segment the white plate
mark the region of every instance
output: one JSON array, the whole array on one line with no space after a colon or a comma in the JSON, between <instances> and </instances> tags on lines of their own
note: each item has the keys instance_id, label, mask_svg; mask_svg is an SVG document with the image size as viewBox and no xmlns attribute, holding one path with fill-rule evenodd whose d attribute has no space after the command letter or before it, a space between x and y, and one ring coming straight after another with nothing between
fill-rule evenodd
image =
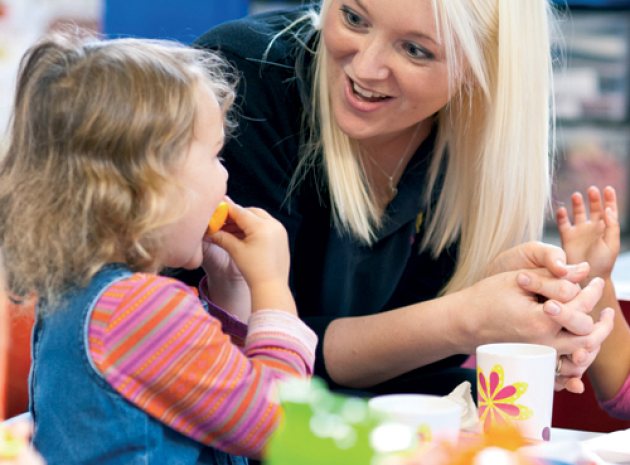
<instances>
[{"instance_id":1,"label":"white plate","mask_svg":"<svg viewBox=\"0 0 630 465\"><path fill-rule=\"evenodd\" d=\"M613 432L581 442L584 449L594 453L606 461L617 464L630 464L630 429Z\"/></svg>"}]
</instances>

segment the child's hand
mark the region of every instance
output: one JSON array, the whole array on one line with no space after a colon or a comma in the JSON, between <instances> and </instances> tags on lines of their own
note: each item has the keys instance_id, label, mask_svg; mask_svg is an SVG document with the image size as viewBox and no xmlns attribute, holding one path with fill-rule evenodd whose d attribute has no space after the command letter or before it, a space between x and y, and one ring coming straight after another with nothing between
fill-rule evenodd
<instances>
[{"instance_id":1,"label":"child's hand","mask_svg":"<svg viewBox=\"0 0 630 465\"><path fill-rule=\"evenodd\" d=\"M591 276L598 276L606 279L610 277L616 259L620 250L620 230L618 220L618 211L615 190L608 185L603 192L603 206L602 197L598 188L591 186L587 191L589 201L590 219L588 216L582 195L576 192L571 196L574 224L571 223L567 209L562 207L558 210L556 218L562 244L567 256L568 263L576 263L586 261L590 264Z\"/></svg>"},{"instance_id":2,"label":"child's hand","mask_svg":"<svg viewBox=\"0 0 630 465\"><path fill-rule=\"evenodd\" d=\"M290 259L287 234L282 224L262 209L256 208L244 208L229 200L229 224L221 230L214 234L210 238L212 242L226 251L229 255L251 289L252 311L263 308L277 308L295 312L295 305L288 286Z\"/></svg>"},{"instance_id":3,"label":"child's hand","mask_svg":"<svg viewBox=\"0 0 630 465\"><path fill-rule=\"evenodd\" d=\"M204 238L203 249L204 258L202 265L207 277L207 294L214 304L227 311L243 322L247 322L251 313L251 298L249 288L244 277L226 250L211 242L211 238ZM231 229L226 225L226 230Z\"/></svg>"}]
</instances>

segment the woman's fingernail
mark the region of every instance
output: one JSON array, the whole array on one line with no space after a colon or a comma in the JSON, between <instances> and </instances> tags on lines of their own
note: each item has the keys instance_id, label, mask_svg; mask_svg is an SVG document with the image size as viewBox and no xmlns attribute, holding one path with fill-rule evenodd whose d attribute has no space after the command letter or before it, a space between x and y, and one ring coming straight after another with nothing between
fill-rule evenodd
<instances>
[{"instance_id":1,"label":"woman's fingernail","mask_svg":"<svg viewBox=\"0 0 630 465\"><path fill-rule=\"evenodd\" d=\"M520 272L517 276L517 282L519 285L526 286L530 284L531 283L531 279L530 278L527 274L521 273Z\"/></svg>"},{"instance_id":2,"label":"woman's fingernail","mask_svg":"<svg viewBox=\"0 0 630 465\"><path fill-rule=\"evenodd\" d=\"M547 301L547 302L544 307L546 312L551 315L556 315L560 314L561 310L560 306L556 303L552 301Z\"/></svg>"},{"instance_id":3,"label":"woman's fingernail","mask_svg":"<svg viewBox=\"0 0 630 465\"><path fill-rule=\"evenodd\" d=\"M588 263L586 262L582 262L577 265L577 270L580 271L588 271L589 267Z\"/></svg>"},{"instance_id":4,"label":"woman's fingernail","mask_svg":"<svg viewBox=\"0 0 630 465\"><path fill-rule=\"evenodd\" d=\"M568 265L567 268L571 269L575 272L580 273L587 271L589 266L587 262L583 262L573 265Z\"/></svg>"},{"instance_id":5,"label":"woman's fingernail","mask_svg":"<svg viewBox=\"0 0 630 465\"><path fill-rule=\"evenodd\" d=\"M559 259L557 261L556 259L556 264L561 267L564 268L567 266L565 262Z\"/></svg>"},{"instance_id":6,"label":"woman's fingernail","mask_svg":"<svg viewBox=\"0 0 630 465\"><path fill-rule=\"evenodd\" d=\"M593 284L597 286L603 287L604 285L604 280L600 277L595 277L591 280L590 284Z\"/></svg>"}]
</instances>

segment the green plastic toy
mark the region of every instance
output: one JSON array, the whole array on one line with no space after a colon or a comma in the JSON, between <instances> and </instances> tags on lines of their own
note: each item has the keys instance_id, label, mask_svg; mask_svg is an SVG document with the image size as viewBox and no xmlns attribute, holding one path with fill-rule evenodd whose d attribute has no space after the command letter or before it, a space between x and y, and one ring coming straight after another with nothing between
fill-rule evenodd
<instances>
[{"instance_id":1,"label":"green plastic toy","mask_svg":"<svg viewBox=\"0 0 630 465\"><path fill-rule=\"evenodd\" d=\"M281 423L272 438L265 452L265 465L354 465L374 465L389 454L411 449L417 445L417 437L411 429L378 416L369 410L366 400L356 397L345 396L330 392L322 379L315 378L309 381L303 380L292 380L279 386L279 397L284 413Z\"/></svg>"}]
</instances>

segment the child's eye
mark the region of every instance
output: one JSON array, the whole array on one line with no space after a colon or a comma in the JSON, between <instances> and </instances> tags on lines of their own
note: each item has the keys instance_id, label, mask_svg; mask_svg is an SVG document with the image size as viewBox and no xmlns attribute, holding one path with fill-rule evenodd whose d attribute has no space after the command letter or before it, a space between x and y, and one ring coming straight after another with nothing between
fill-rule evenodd
<instances>
[{"instance_id":1,"label":"child's eye","mask_svg":"<svg viewBox=\"0 0 630 465\"><path fill-rule=\"evenodd\" d=\"M357 13L350 8L346 6L342 6L340 9L342 13L345 23L351 27L354 28L364 27L366 24L362 17Z\"/></svg>"}]
</instances>

